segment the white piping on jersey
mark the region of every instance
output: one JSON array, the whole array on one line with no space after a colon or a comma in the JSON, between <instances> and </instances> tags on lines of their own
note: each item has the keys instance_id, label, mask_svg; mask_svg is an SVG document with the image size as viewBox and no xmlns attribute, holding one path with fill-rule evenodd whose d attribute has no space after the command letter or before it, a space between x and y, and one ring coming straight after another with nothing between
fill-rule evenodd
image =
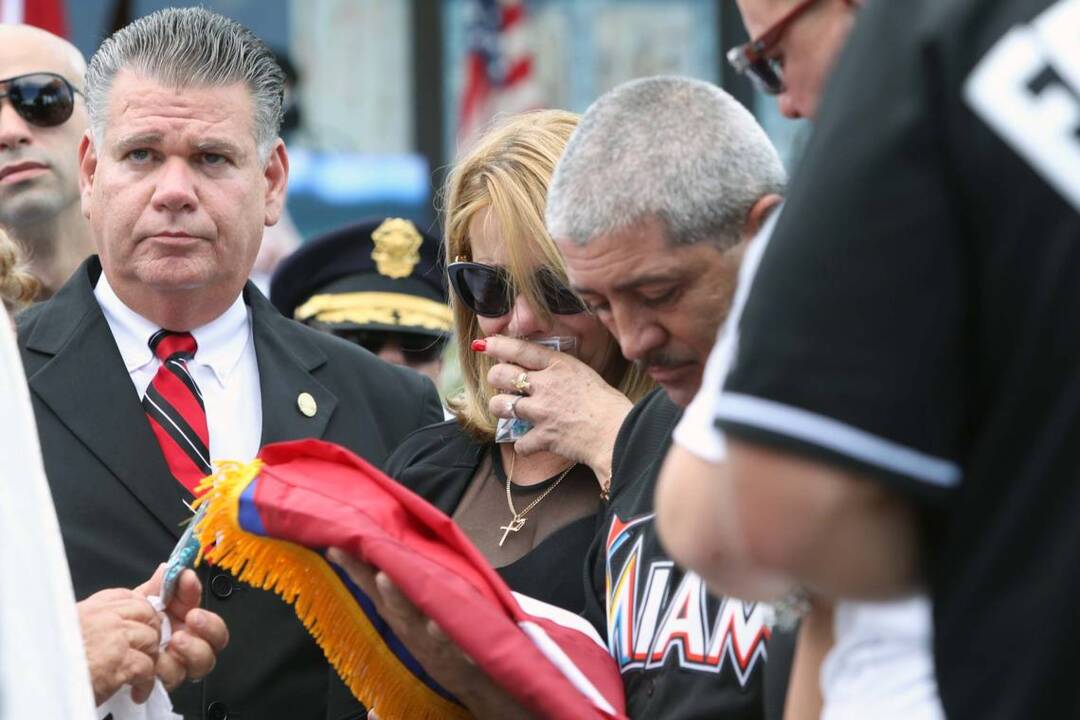
<instances>
[{"instance_id":1,"label":"white piping on jersey","mask_svg":"<svg viewBox=\"0 0 1080 720\"><path fill-rule=\"evenodd\" d=\"M774 401L742 394L723 392L715 409L716 418L780 434L838 452L864 463L944 488L956 487L962 479L962 471L957 463L933 456L872 434L828 417Z\"/></svg>"}]
</instances>

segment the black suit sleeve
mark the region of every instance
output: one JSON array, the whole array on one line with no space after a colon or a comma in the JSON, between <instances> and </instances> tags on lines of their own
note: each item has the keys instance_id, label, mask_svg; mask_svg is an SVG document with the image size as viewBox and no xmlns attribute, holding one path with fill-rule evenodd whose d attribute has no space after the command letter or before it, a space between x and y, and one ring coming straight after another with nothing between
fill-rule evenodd
<instances>
[{"instance_id":1,"label":"black suit sleeve","mask_svg":"<svg viewBox=\"0 0 1080 720\"><path fill-rule=\"evenodd\" d=\"M417 419L413 426L420 428L441 422L445 419L441 400L435 387L431 380L424 376L420 376L421 388L420 393L425 400L418 404L419 409Z\"/></svg>"}]
</instances>

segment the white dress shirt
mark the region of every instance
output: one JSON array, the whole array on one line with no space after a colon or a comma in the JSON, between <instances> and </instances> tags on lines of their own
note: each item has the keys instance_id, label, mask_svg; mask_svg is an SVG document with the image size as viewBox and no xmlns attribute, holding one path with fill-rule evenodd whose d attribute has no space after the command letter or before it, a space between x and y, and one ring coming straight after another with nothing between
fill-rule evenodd
<instances>
[{"instance_id":1,"label":"white dress shirt","mask_svg":"<svg viewBox=\"0 0 1080 720\"><path fill-rule=\"evenodd\" d=\"M259 374L254 345L250 315L241 295L215 320L191 331L197 343L197 353L186 365L203 396L207 417L211 460L232 460L249 461L255 457L261 445L262 413ZM125 305L115 293L102 272L94 291L138 395L141 400L161 364L149 347L149 338L160 328Z\"/></svg>"}]
</instances>

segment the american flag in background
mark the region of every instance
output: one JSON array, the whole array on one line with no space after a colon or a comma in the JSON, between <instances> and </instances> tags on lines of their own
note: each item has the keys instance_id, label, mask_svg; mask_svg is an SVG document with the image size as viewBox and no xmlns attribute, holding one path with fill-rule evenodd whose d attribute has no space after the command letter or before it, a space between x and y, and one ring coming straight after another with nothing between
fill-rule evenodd
<instances>
[{"instance_id":1,"label":"american flag in background","mask_svg":"<svg viewBox=\"0 0 1080 720\"><path fill-rule=\"evenodd\" d=\"M466 147L496 114L520 112L541 107L540 93L533 70L533 53L530 47L527 10L525 0L469 0L471 14L457 137L459 147Z\"/></svg>"},{"instance_id":2,"label":"american flag in background","mask_svg":"<svg viewBox=\"0 0 1080 720\"><path fill-rule=\"evenodd\" d=\"M63 0L0 0L0 23L9 24L23 24L32 25L46 30L62 37L67 37L67 27L64 4Z\"/></svg>"}]
</instances>

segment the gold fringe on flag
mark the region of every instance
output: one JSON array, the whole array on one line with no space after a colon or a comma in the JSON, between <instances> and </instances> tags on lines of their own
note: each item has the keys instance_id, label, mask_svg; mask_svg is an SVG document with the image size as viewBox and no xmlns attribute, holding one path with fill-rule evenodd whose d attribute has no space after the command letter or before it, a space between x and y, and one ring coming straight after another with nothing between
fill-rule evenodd
<instances>
[{"instance_id":1,"label":"gold fringe on flag","mask_svg":"<svg viewBox=\"0 0 1080 720\"><path fill-rule=\"evenodd\" d=\"M297 615L354 696L381 718L416 718L421 720L464 719L471 717L467 710L441 696L415 676L386 644L349 590L324 558L311 550L290 542L248 533L240 528L238 518L239 498L259 473L263 463L258 460L250 463L218 462L216 473L204 479L198 490L205 492L195 504L210 503L205 516L196 530L202 548L196 563L204 559L220 568L231 572L241 581L261 589L272 591L293 606Z\"/></svg>"}]
</instances>

